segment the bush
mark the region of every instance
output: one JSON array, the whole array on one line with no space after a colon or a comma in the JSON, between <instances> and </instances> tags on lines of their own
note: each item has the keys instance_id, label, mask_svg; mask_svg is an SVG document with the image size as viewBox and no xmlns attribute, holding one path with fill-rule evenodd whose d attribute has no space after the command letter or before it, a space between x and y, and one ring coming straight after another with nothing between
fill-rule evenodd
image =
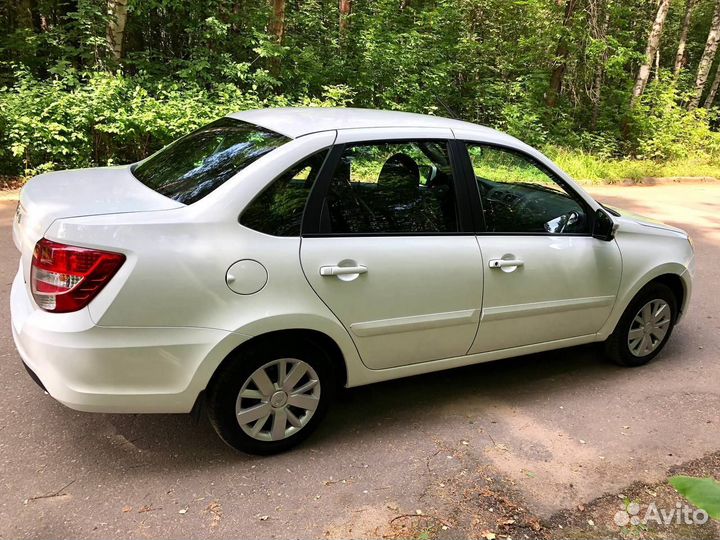
<instances>
[{"instance_id":1,"label":"bush","mask_svg":"<svg viewBox=\"0 0 720 540\"><path fill-rule=\"evenodd\" d=\"M720 163L709 155L684 158L679 158L660 162L649 159L618 158L604 157L577 150L561 147L545 147L545 153L560 167L572 177L581 182L598 183L603 182L612 183L629 180L638 182L647 178L690 177L709 177L720 178Z\"/></svg>"},{"instance_id":2,"label":"bush","mask_svg":"<svg viewBox=\"0 0 720 540\"><path fill-rule=\"evenodd\" d=\"M325 86L320 97L261 94L254 83L241 87L228 83L205 85L144 74L126 75L101 71L80 73L68 67L55 69L51 79L39 79L25 70L16 69L14 86L0 88L0 175L29 175L48 170L136 162L180 136L229 112L265 107L298 105L313 106L345 106L355 99L352 90L345 85ZM531 144L544 147L545 152L573 177L581 181L602 182L665 176L697 176L720 177L720 134L711 130L714 113L701 109L689 112L680 105L686 97L679 94L673 81L653 82L629 119L627 141L606 132L575 131L563 126L564 137L545 128L547 110L538 109L537 100L528 94L526 81L516 81L508 91L513 98L500 104L495 126ZM556 114L554 121L557 129L566 120Z\"/></svg>"},{"instance_id":3,"label":"bush","mask_svg":"<svg viewBox=\"0 0 720 540\"><path fill-rule=\"evenodd\" d=\"M641 101L631 113L631 136L635 141L638 157L659 161L695 158L720 158L720 134L709 129L715 113L703 108L698 108L691 111L686 110L681 104L690 100L690 94L682 94L677 90L677 81L671 79L653 82L648 88Z\"/></svg>"},{"instance_id":4,"label":"bush","mask_svg":"<svg viewBox=\"0 0 720 540\"><path fill-rule=\"evenodd\" d=\"M14 87L0 89L0 174L28 175L47 170L133 162L143 158L180 136L216 118L235 111L262 107L294 105L330 106L346 104L350 97L349 90L343 86L326 87L321 99L303 97L291 99L281 95L264 100L252 92L243 92L233 85L221 84L209 90L198 85L149 80L141 75L131 76L101 72L78 74L70 70L50 80L39 80L26 73L21 73Z\"/></svg>"}]
</instances>

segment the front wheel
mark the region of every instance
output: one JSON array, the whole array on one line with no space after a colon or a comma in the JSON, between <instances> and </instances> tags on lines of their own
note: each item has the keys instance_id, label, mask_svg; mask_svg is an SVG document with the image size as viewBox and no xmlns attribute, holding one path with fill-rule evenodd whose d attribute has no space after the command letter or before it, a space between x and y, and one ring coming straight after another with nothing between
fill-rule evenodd
<instances>
[{"instance_id":1,"label":"front wheel","mask_svg":"<svg viewBox=\"0 0 720 540\"><path fill-rule=\"evenodd\" d=\"M229 445L238 450L254 454L271 454L284 451L298 444L311 434L323 417L333 394L335 385L330 360L323 350L307 342L283 346L260 345L242 351L221 367L209 389L208 396L208 415L211 423L220 437Z\"/></svg>"},{"instance_id":2,"label":"front wheel","mask_svg":"<svg viewBox=\"0 0 720 540\"><path fill-rule=\"evenodd\" d=\"M606 355L619 365L633 367L643 365L649 362L663 349L671 334L677 318L677 301L671 289L662 283L653 283L642 289L629 305L617 325L615 330L605 343Z\"/></svg>"}]
</instances>

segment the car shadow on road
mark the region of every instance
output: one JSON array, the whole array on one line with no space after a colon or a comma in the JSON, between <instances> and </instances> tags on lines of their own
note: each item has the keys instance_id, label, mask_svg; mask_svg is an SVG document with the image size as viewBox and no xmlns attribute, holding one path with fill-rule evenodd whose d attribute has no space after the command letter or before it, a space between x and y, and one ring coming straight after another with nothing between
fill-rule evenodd
<instances>
[{"instance_id":1,"label":"car shadow on road","mask_svg":"<svg viewBox=\"0 0 720 540\"><path fill-rule=\"evenodd\" d=\"M511 403L518 406L540 399L544 400L554 393L582 387L600 378L616 375L621 369L604 361L600 348L595 344L495 361L350 389L344 392L340 402L332 411L318 438L330 441L370 430L392 438L393 429L413 423L421 432L425 421L432 425L434 419L459 415L485 417L485 411L497 405Z\"/></svg>"},{"instance_id":2,"label":"car shadow on road","mask_svg":"<svg viewBox=\"0 0 720 540\"><path fill-rule=\"evenodd\" d=\"M604 360L600 346L588 345L469 366L350 389L344 389L316 433L294 453L334 453L339 448L353 445L362 439L370 443L377 440L392 441L397 434L432 433L437 425L460 415L474 415L480 423L488 419L483 412L498 405L530 406L537 401L545 401L557 392L576 392L602 381L626 376L627 370L613 365ZM81 438L75 439L80 453L86 445L93 446L93 453L100 451L106 460L122 463L121 467L128 473L145 474L160 464L178 469L199 467L205 469L230 462L239 464L279 458L261 458L238 453L222 444L205 418L196 423L189 415L102 415L112 428L104 434L105 444L89 443Z\"/></svg>"}]
</instances>

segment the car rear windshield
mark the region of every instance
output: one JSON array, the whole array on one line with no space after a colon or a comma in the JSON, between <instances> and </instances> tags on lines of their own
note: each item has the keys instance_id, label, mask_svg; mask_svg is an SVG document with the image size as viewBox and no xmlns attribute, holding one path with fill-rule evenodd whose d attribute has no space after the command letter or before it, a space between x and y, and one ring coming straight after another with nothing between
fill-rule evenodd
<instances>
[{"instance_id":1,"label":"car rear windshield","mask_svg":"<svg viewBox=\"0 0 720 540\"><path fill-rule=\"evenodd\" d=\"M288 137L252 124L229 118L221 118L175 141L135 167L133 173L137 179L150 188L170 198L185 204L191 204L206 196L240 171L261 157L289 141Z\"/></svg>"}]
</instances>

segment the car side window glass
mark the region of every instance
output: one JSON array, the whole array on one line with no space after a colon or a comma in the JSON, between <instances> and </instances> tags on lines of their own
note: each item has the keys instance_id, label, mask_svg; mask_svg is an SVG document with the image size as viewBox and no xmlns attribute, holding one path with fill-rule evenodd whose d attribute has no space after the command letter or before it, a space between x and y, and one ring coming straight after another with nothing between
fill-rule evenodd
<instances>
[{"instance_id":1,"label":"car side window glass","mask_svg":"<svg viewBox=\"0 0 720 540\"><path fill-rule=\"evenodd\" d=\"M301 223L306 201L327 154L326 150L315 154L292 167L278 178L269 186L250 204L242 214L240 220L241 224L256 231L275 236L300 236Z\"/></svg>"},{"instance_id":2,"label":"car side window glass","mask_svg":"<svg viewBox=\"0 0 720 540\"><path fill-rule=\"evenodd\" d=\"M346 147L333 174L323 208L325 229L334 234L368 234L437 233L458 231L458 216L453 176L446 141L418 141L412 142L359 144Z\"/></svg>"},{"instance_id":3,"label":"car side window glass","mask_svg":"<svg viewBox=\"0 0 720 540\"><path fill-rule=\"evenodd\" d=\"M549 233L554 234L587 233L589 229L589 220L583 205L557 182L553 175L536 163L533 159L518 152L488 145L467 143L467 147L481 198L487 232L500 233Z\"/></svg>"}]
</instances>

